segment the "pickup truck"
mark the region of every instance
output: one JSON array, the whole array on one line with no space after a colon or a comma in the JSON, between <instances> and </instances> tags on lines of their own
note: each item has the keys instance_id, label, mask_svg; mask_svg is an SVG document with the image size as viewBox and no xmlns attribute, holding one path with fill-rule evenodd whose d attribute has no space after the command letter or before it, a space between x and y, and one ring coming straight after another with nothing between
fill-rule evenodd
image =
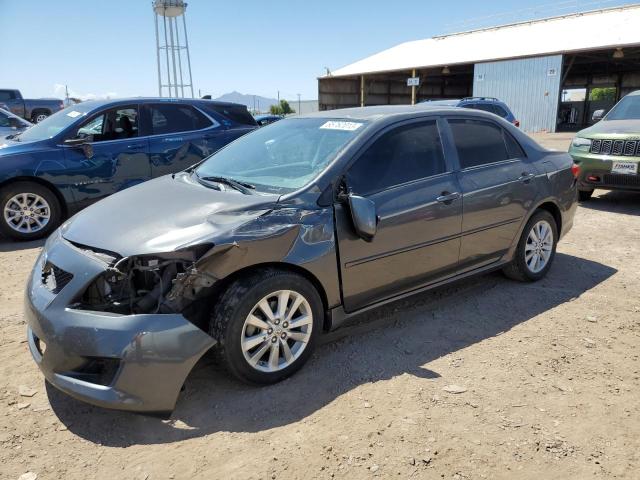
<instances>
[{"instance_id":1,"label":"pickup truck","mask_svg":"<svg viewBox=\"0 0 640 480\"><path fill-rule=\"evenodd\" d=\"M19 90L13 89L0 89L0 103L5 105L10 112L34 123L38 123L54 113L64 108L64 104L62 100L56 99L24 99Z\"/></svg>"}]
</instances>

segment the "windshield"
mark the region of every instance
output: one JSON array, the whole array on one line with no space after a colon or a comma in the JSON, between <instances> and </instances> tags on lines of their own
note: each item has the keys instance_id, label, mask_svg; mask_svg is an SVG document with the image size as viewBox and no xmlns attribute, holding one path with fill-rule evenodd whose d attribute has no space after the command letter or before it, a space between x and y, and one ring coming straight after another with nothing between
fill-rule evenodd
<instances>
[{"instance_id":1,"label":"windshield","mask_svg":"<svg viewBox=\"0 0 640 480\"><path fill-rule=\"evenodd\" d=\"M74 107L69 107L54 114L39 123L36 124L15 138L17 140L27 142L45 140L53 137L63 131L80 117L87 114Z\"/></svg>"},{"instance_id":2,"label":"windshield","mask_svg":"<svg viewBox=\"0 0 640 480\"><path fill-rule=\"evenodd\" d=\"M357 121L321 118L298 118L278 121L244 136L213 155L197 168L196 172L199 177L226 177L253 185L259 191L282 194L297 190L310 182L331 162L342 148L363 130L365 122Z\"/></svg>"},{"instance_id":3,"label":"windshield","mask_svg":"<svg viewBox=\"0 0 640 480\"><path fill-rule=\"evenodd\" d=\"M619 101L606 116L605 120L633 120L640 119L640 95L628 95Z\"/></svg>"}]
</instances>

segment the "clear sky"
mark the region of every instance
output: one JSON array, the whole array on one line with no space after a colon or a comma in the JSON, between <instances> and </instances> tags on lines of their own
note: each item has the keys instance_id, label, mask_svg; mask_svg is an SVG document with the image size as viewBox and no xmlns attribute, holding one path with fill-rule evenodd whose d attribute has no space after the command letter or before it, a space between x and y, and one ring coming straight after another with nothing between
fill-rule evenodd
<instances>
[{"instance_id":1,"label":"clear sky","mask_svg":"<svg viewBox=\"0 0 640 480\"><path fill-rule=\"evenodd\" d=\"M621 0L559 0L554 3L549 0L417 0L411 1L367 0L232 0L189 0L187 11L187 22L195 88L215 97L232 90L275 98L279 89L283 98L294 99L299 92L303 99L317 99L317 78L328 67L333 70L404 41L425 38L435 35L520 20L633 3ZM26 97L64 96L64 84L68 85L72 96L86 97L157 95L157 78L154 25L151 0L0 0L0 87L20 88Z\"/></svg>"}]
</instances>

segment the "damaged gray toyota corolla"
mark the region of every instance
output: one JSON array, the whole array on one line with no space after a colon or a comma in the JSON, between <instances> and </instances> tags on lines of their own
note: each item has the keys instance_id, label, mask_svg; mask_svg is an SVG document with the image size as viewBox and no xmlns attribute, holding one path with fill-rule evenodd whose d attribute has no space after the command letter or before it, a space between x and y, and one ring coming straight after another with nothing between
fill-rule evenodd
<instances>
[{"instance_id":1,"label":"damaged gray toyota corolla","mask_svg":"<svg viewBox=\"0 0 640 480\"><path fill-rule=\"evenodd\" d=\"M336 327L351 315L407 295L473 274L502 267L510 278L532 281L543 277L551 266L557 241L572 227L577 189L569 155L545 150L509 124L487 113L428 107L391 107L342 110L284 120L246 135L187 171L153 180L107 198L71 218L48 239L28 281L26 299L29 350L50 383L77 398L105 407L159 413L173 411L180 389L193 366L212 346L232 374L245 382L263 384L277 382L301 368L321 333Z\"/></svg>"}]
</instances>

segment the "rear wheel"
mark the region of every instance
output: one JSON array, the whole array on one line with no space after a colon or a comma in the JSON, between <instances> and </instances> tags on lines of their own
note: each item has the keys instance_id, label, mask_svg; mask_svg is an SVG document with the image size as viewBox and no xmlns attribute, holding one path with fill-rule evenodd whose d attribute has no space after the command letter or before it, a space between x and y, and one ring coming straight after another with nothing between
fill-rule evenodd
<instances>
[{"instance_id":1,"label":"rear wheel","mask_svg":"<svg viewBox=\"0 0 640 480\"><path fill-rule=\"evenodd\" d=\"M53 231L60 223L62 216L60 203L54 193L47 188L34 182L16 182L0 189L0 208L2 208L2 216L0 220L0 232L10 238L18 240L32 240L45 237Z\"/></svg>"},{"instance_id":2,"label":"rear wheel","mask_svg":"<svg viewBox=\"0 0 640 480\"><path fill-rule=\"evenodd\" d=\"M550 268L555 256L558 234L558 229L554 217L548 212L544 210L537 210L527 222L520 239L513 260L503 271L507 277L520 281L536 281L544 277Z\"/></svg>"},{"instance_id":3,"label":"rear wheel","mask_svg":"<svg viewBox=\"0 0 640 480\"><path fill-rule=\"evenodd\" d=\"M578 194L579 201L588 201L592 196L594 192L594 190L580 190L579 189Z\"/></svg>"},{"instance_id":4,"label":"rear wheel","mask_svg":"<svg viewBox=\"0 0 640 480\"><path fill-rule=\"evenodd\" d=\"M309 358L322 328L323 306L319 295L314 286L302 276L293 273L271 269L267 269L241 278L233 282L222 295L213 311L210 323L210 333L219 341L217 346L219 357L229 372L242 381L258 384L276 383L297 371Z\"/></svg>"},{"instance_id":5,"label":"rear wheel","mask_svg":"<svg viewBox=\"0 0 640 480\"><path fill-rule=\"evenodd\" d=\"M51 115L47 112L45 111L37 111L33 113L32 118L32 123L39 123L46 119L47 117Z\"/></svg>"}]
</instances>

